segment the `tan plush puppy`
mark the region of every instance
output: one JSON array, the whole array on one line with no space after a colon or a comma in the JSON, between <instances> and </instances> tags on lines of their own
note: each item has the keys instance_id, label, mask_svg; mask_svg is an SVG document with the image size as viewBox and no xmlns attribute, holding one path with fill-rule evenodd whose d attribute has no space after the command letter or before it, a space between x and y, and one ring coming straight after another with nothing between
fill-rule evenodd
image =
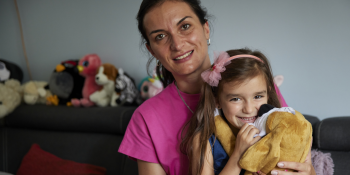
<instances>
[{"instance_id":1,"label":"tan plush puppy","mask_svg":"<svg viewBox=\"0 0 350 175\"><path fill-rule=\"evenodd\" d=\"M114 96L115 92L115 82L117 75L118 70L116 69L114 65L107 63L106 63L99 67L99 68L95 77L96 84L100 85L103 87L101 89L97 91L90 95L90 100L100 107L104 107L108 106L111 102L112 96Z\"/></svg>"},{"instance_id":2,"label":"tan plush puppy","mask_svg":"<svg viewBox=\"0 0 350 175\"><path fill-rule=\"evenodd\" d=\"M305 162L307 155L310 150L312 139L312 125L306 120L302 114L295 110L295 114L287 112L280 112L276 111L269 114L266 123L266 135L260 140L249 148L247 150L240 159L239 163L242 168L246 170L245 175L252 174L255 172L260 171L266 174L270 174L273 169L281 169L276 166L279 161ZM230 156L232 155L236 138L233 133L230 126L224 120L220 115L215 117L216 132L215 135L222 145L226 153Z\"/></svg>"}]
</instances>

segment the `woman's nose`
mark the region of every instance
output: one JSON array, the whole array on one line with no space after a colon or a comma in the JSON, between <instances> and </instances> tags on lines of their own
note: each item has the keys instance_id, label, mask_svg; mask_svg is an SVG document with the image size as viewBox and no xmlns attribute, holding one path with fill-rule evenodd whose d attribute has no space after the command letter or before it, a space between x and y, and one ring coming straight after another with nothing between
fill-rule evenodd
<instances>
[{"instance_id":1,"label":"woman's nose","mask_svg":"<svg viewBox=\"0 0 350 175\"><path fill-rule=\"evenodd\" d=\"M173 37L172 35L171 45L171 49L177 51L181 50L181 48L182 48L184 44L182 40L183 39L178 36L174 35Z\"/></svg>"}]
</instances>

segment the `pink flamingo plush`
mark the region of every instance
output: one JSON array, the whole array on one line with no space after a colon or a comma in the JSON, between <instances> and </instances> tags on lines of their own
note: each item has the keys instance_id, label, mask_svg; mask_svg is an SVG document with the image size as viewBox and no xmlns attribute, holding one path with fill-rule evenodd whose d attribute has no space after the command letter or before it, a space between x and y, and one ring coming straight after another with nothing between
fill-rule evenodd
<instances>
[{"instance_id":1,"label":"pink flamingo plush","mask_svg":"<svg viewBox=\"0 0 350 175\"><path fill-rule=\"evenodd\" d=\"M84 88L83 86L82 94L83 98L81 99L72 99L71 101L73 106L77 107L82 106L86 107L90 107L94 105L94 103L90 101L89 96L96 91L102 88L100 87L102 86L97 85L95 81L95 77L97 70L101 65L101 60L97 54L88 54L90 55L85 55L79 62L78 67L77 65L80 75L84 76L85 77Z\"/></svg>"}]
</instances>

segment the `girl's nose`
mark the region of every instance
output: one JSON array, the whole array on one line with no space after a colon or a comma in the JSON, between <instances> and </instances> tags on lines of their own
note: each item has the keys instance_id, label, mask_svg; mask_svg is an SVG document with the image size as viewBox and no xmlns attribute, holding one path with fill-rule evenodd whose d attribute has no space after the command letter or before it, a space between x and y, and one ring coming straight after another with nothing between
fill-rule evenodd
<instances>
[{"instance_id":1,"label":"girl's nose","mask_svg":"<svg viewBox=\"0 0 350 175\"><path fill-rule=\"evenodd\" d=\"M243 112L244 113L249 114L253 112L254 112L254 105L252 104L253 103L248 101L246 102L245 103L242 110Z\"/></svg>"}]
</instances>

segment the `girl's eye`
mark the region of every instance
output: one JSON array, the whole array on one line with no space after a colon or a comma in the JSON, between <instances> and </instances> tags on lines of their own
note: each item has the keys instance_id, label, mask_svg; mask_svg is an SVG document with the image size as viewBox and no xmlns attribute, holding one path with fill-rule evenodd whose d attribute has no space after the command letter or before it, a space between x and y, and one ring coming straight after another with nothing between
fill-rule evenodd
<instances>
[{"instance_id":1,"label":"girl's eye","mask_svg":"<svg viewBox=\"0 0 350 175\"><path fill-rule=\"evenodd\" d=\"M253 98L258 99L259 99L263 97L264 96L258 95Z\"/></svg>"},{"instance_id":2,"label":"girl's eye","mask_svg":"<svg viewBox=\"0 0 350 175\"><path fill-rule=\"evenodd\" d=\"M156 40L160 40L166 36L164 34L160 34L155 37Z\"/></svg>"},{"instance_id":3,"label":"girl's eye","mask_svg":"<svg viewBox=\"0 0 350 175\"><path fill-rule=\"evenodd\" d=\"M233 98L229 101L239 101L241 99L237 98Z\"/></svg>"},{"instance_id":4,"label":"girl's eye","mask_svg":"<svg viewBox=\"0 0 350 175\"><path fill-rule=\"evenodd\" d=\"M186 24L181 27L183 28L181 29L186 30L191 26L189 24Z\"/></svg>"}]
</instances>

